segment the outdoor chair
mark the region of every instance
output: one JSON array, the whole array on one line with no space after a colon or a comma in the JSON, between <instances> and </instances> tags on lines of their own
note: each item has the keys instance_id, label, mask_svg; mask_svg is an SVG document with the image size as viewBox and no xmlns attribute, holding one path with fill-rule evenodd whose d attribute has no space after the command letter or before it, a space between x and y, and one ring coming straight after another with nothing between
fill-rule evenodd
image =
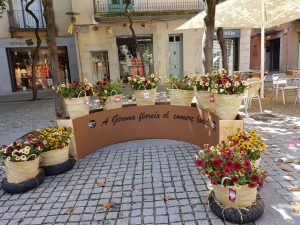
<instances>
[{"instance_id":1,"label":"outdoor chair","mask_svg":"<svg viewBox=\"0 0 300 225\"><path fill-rule=\"evenodd\" d=\"M262 84L260 78L251 78L247 80L247 82L249 86L244 96L244 100L245 110L246 114L248 114L248 108L252 107L251 106L251 103L253 99L257 99L259 103L260 110L261 114L263 112L261 103L260 94L259 92Z\"/></svg>"},{"instance_id":2,"label":"outdoor chair","mask_svg":"<svg viewBox=\"0 0 300 225\"><path fill-rule=\"evenodd\" d=\"M279 74L273 74L272 79L273 84L273 88L272 95L270 101L272 101L275 92L276 99L275 97L276 101L277 101L278 96L278 92L281 91L282 93L283 103L285 106L285 92L293 91L297 91L298 90L298 86L293 86L288 85L288 80L286 79L286 75L283 73Z\"/></svg>"}]
</instances>

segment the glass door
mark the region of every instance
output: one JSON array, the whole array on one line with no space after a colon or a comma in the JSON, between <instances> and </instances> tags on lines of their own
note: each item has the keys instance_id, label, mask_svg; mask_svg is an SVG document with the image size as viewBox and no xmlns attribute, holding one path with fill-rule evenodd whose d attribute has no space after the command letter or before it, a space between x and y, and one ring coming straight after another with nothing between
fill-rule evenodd
<instances>
[{"instance_id":1,"label":"glass door","mask_svg":"<svg viewBox=\"0 0 300 225\"><path fill-rule=\"evenodd\" d=\"M91 52L93 64L93 76L97 81L102 79L105 78L110 79L109 64L108 55L108 51L94 51L96 52Z\"/></svg>"}]
</instances>

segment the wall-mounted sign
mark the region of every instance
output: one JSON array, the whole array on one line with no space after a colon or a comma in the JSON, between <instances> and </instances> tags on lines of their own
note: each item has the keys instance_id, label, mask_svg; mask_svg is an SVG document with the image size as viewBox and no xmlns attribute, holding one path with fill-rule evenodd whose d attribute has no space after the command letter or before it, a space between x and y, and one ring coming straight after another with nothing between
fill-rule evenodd
<instances>
[{"instance_id":1,"label":"wall-mounted sign","mask_svg":"<svg viewBox=\"0 0 300 225\"><path fill-rule=\"evenodd\" d=\"M224 37L225 39L236 38L240 38L240 29L224 29ZM215 31L215 33L214 38L217 39L217 35Z\"/></svg>"}]
</instances>

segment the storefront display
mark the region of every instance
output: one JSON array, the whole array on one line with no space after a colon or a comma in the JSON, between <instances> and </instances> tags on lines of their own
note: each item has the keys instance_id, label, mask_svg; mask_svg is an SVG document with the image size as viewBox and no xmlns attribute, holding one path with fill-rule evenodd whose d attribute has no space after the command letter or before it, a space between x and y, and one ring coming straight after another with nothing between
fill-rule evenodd
<instances>
[{"instance_id":1,"label":"storefront display","mask_svg":"<svg viewBox=\"0 0 300 225\"><path fill-rule=\"evenodd\" d=\"M12 84L14 91L24 91L32 89L32 65L34 57L35 48L12 48L8 49L8 53L11 72ZM49 53L48 49L42 48L40 51L39 60L35 68L36 82L38 89L47 89L50 81L51 84L52 78L49 69ZM70 81L69 67L68 62L67 49L64 47L59 47L58 50L59 62L61 78L66 83Z\"/></svg>"},{"instance_id":2,"label":"storefront display","mask_svg":"<svg viewBox=\"0 0 300 225\"><path fill-rule=\"evenodd\" d=\"M144 61L144 70L143 65L140 53L137 51L135 43L133 39L128 37L121 37L117 38L118 52L119 57L120 73L120 78L123 79L127 77L132 75L136 75L143 76L148 75L154 72L153 55L153 48L152 37L138 37L138 40Z\"/></svg>"}]
</instances>

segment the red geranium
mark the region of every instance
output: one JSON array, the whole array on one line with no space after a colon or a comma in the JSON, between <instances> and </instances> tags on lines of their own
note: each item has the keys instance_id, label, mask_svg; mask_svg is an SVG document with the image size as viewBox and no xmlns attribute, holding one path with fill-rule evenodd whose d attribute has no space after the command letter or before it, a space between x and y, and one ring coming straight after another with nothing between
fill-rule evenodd
<instances>
[{"instance_id":1,"label":"red geranium","mask_svg":"<svg viewBox=\"0 0 300 225\"><path fill-rule=\"evenodd\" d=\"M221 172L219 171L218 170L215 174L216 177L219 178L222 176Z\"/></svg>"},{"instance_id":2,"label":"red geranium","mask_svg":"<svg viewBox=\"0 0 300 225\"><path fill-rule=\"evenodd\" d=\"M250 188L255 188L257 185L254 183L249 183L248 186Z\"/></svg>"},{"instance_id":3,"label":"red geranium","mask_svg":"<svg viewBox=\"0 0 300 225\"><path fill-rule=\"evenodd\" d=\"M260 180L258 175L254 174L250 177L250 178L253 182L258 183Z\"/></svg>"},{"instance_id":4,"label":"red geranium","mask_svg":"<svg viewBox=\"0 0 300 225\"><path fill-rule=\"evenodd\" d=\"M202 160L201 159L197 159L196 161L196 165L199 167L203 167L204 164Z\"/></svg>"},{"instance_id":5,"label":"red geranium","mask_svg":"<svg viewBox=\"0 0 300 225\"><path fill-rule=\"evenodd\" d=\"M231 182L236 183L238 182L238 177L234 176L231 177Z\"/></svg>"},{"instance_id":6,"label":"red geranium","mask_svg":"<svg viewBox=\"0 0 300 225\"><path fill-rule=\"evenodd\" d=\"M232 161L228 161L225 163L225 167L226 167L230 169L234 166L233 165Z\"/></svg>"},{"instance_id":7,"label":"red geranium","mask_svg":"<svg viewBox=\"0 0 300 225\"><path fill-rule=\"evenodd\" d=\"M223 173L226 174L231 174L231 169L229 167L225 167L223 170Z\"/></svg>"},{"instance_id":8,"label":"red geranium","mask_svg":"<svg viewBox=\"0 0 300 225\"><path fill-rule=\"evenodd\" d=\"M222 159L220 158L216 159L212 162L213 167L215 168L219 168L220 167L222 163Z\"/></svg>"},{"instance_id":9,"label":"red geranium","mask_svg":"<svg viewBox=\"0 0 300 225\"><path fill-rule=\"evenodd\" d=\"M242 168L241 164L239 162L235 162L233 165L233 169L237 171L240 171Z\"/></svg>"}]
</instances>

